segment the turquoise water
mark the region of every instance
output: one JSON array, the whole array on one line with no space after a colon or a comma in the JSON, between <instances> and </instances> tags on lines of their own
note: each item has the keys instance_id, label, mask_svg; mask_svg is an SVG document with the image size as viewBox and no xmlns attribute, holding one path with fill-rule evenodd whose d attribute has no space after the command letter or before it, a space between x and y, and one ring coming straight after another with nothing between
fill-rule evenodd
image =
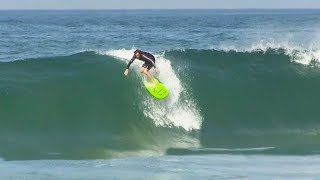
<instances>
[{"instance_id":1,"label":"turquoise water","mask_svg":"<svg viewBox=\"0 0 320 180\"><path fill-rule=\"evenodd\" d=\"M319 156L258 156L252 155L248 156L238 155L205 155L201 156L172 156L152 157L130 158L125 159L72 161L64 160L60 160L20 161L0 162L0 168L4 171L0 175L0 179L34 179L32 180L41 179L154 179L158 180L167 179L256 179L315 179L320 176L319 169L320 160Z\"/></svg>"},{"instance_id":2,"label":"turquoise water","mask_svg":"<svg viewBox=\"0 0 320 180\"><path fill-rule=\"evenodd\" d=\"M0 156L3 160L0 164L0 178L53 178L90 177L103 178L110 177L128 178L118 173L121 168L134 178L140 179L144 171L150 177L169 179L195 178L194 173L205 179L220 178L263 178L318 177L311 169L316 169L320 151L318 103L320 99L320 81L319 61L320 57L319 10L121 10L83 11L0 11ZM169 98L163 101L154 100L145 90L142 82L143 78L137 71L142 62L135 61L127 78L122 73L135 48L151 52L156 56L156 62L161 72L157 77L167 86L170 92ZM103 173L105 166L98 163L116 165L110 169L110 176ZM291 164L301 162L315 164L300 170L301 166ZM271 164L277 162L288 168L283 172ZM242 166L247 170L242 172L233 167ZM142 171L140 165L148 169Z\"/></svg>"}]
</instances>

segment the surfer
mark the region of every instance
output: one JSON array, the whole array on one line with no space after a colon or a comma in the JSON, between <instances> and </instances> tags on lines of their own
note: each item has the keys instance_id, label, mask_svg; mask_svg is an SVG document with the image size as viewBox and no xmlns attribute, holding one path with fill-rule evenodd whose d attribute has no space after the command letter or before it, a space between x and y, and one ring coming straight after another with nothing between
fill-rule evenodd
<instances>
[{"instance_id":1,"label":"surfer","mask_svg":"<svg viewBox=\"0 0 320 180\"><path fill-rule=\"evenodd\" d=\"M158 68L156 67L155 62L155 57L151 54L147 52L144 52L140 50L136 50L135 52L134 50L134 54L133 56L129 62L125 70L124 75L127 76L129 72L129 68L131 64L132 64L135 59L140 59L138 60L144 61L144 63L140 69L140 72L146 75L149 79L155 86L156 82L155 79L149 71L152 68L154 68L156 73L159 74L160 72Z\"/></svg>"}]
</instances>

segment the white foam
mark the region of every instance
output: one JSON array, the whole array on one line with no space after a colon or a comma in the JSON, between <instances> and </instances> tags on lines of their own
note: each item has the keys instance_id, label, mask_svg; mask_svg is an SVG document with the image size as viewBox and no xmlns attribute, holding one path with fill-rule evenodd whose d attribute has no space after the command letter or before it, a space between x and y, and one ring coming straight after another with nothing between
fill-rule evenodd
<instances>
[{"instance_id":1,"label":"white foam","mask_svg":"<svg viewBox=\"0 0 320 180\"><path fill-rule=\"evenodd\" d=\"M251 48L247 49L247 51L251 51L258 50L266 51L271 48L272 49L282 49L284 50L286 55L290 56L291 60L297 63L308 65L314 61L319 62L320 58L320 49L313 46L307 47L309 48L302 47L298 45L293 45L286 41L277 42L273 41L260 41L259 43L253 44Z\"/></svg>"},{"instance_id":2,"label":"white foam","mask_svg":"<svg viewBox=\"0 0 320 180\"><path fill-rule=\"evenodd\" d=\"M307 48L300 45L295 44L288 42L290 41L285 41L281 40L279 43L278 41L271 39L267 39L269 40L261 40L254 43L249 46L240 47L236 48L235 46L220 46L217 50L229 51L244 52L250 52L261 51L265 52L269 49L280 49L284 50L284 53L290 57L292 61L300 64L307 65L308 65L314 61L318 63L320 63L320 50L319 46L315 45L311 45Z\"/></svg>"},{"instance_id":3,"label":"white foam","mask_svg":"<svg viewBox=\"0 0 320 180\"><path fill-rule=\"evenodd\" d=\"M304 51L300 51L294 52L290 54L289 54L293 59L296 62L301 64L308 65L312 62L315 61L318 63L320 63L320 50L308 50Z\"/></svg>"},{"instance_id":4,"label":"white foam","mask_svg":"<svg viewBox=\"0 0 320 180\"><path fill-rule=\"evenodd\" d=\"M172 127L172 126L184 128L187 131L195 129L200 129L201 125L202 118L199 111L192 98L190 94L186 90L172 67L171 63L168 59L164 58L163 54L156 54L156 64L160 71L160 75L155 75L160 81L166 85L170 92L169 96L166 100L162 101L155 100L149 96L143 96L143 101L141 102L142 108L144 115L152 119L157 126L166 126ZM124 49L120 49L118 50L108 50L105 54L116 57L123 61L128 62L131 58L135 49L128 50ZM140 65L141 67L142 61L136 61L132 64L132 68L137 70Z\"/></svg>"}]
</instances>

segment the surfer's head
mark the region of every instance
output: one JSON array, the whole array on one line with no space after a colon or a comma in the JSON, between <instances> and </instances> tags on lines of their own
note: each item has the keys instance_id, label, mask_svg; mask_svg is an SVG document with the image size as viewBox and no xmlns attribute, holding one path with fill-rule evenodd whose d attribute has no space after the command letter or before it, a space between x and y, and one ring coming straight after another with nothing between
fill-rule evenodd
<instances>
[{"instance_id":1,"label":"surfer's head","mask_svg":"<svg viewBox=\"0 0 320 180\"><path fill-rule=\"evenodd\" d=\"M142 51L137 49L137 50L134 51L135 57L138 59L140 59Z\"/></svg>"}]
</instances>

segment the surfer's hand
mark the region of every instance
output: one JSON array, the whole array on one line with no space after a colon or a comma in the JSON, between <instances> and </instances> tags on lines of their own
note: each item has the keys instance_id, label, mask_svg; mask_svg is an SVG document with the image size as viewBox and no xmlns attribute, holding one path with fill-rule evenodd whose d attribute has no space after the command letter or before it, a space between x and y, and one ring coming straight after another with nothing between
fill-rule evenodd
<instances>
[{"instance_id":1,"label":"surfer's hand","mask_svg":"<svg viewBox=\"0 0 320 180\"><path fill-rule=\"evenodd\" d=\"M127 68L124 73L125 76L127 76L129 72L129 70Z\"/></svg>"},{"instance_id":2,"label":"surfer's hand","mask_svg":"<svg viewBox=\"0 0 320 180\"><path fill-rule=\"evenodd\" d=\"M155 72L158 74L160 74L160 72L159 68L155 68Z\"/></svg>"}]
</instances>

